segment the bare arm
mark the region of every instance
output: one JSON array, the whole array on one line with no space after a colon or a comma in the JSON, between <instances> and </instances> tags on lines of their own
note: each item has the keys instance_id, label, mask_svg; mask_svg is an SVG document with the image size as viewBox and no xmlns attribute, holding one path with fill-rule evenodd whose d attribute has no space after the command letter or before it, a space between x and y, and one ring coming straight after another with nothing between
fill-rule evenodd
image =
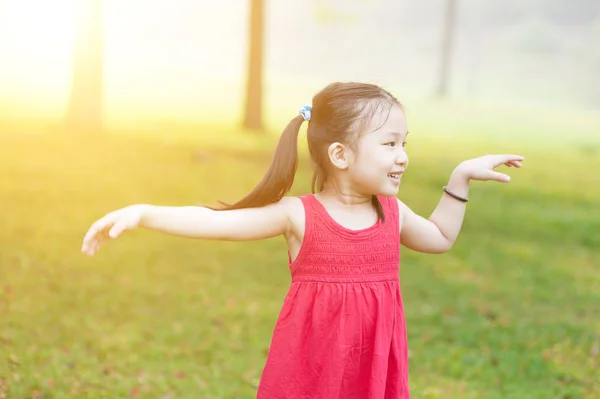
<instances>
[{"instance_id":1,"label":"bare arm","mask_svg":"<svg viewBox=\"0 0 600 399\"><path fill-rule=\"evenodd\" d=\"M115 238L127 230L132 230L139 227L177 236L212 240L235 241L247 241L268 238L288 233L291 227L290 218L290 211L293 198L283 198L280 202L263 207L221 211L215 211L207 208L194 206L176 207L147 205L143 204L129 206L112 212L94 222L83 239L82 252L91 256L107 241L111 238Z\"/></svg>"},{"instance_id":2,"label":"bare arm","mask_svg":"<svg viewBox=\"0 0 600 399\"><path fill-rule=\"evenodd\" d=\"M466 209L466 204L444 193L436 208L430 217L426 219L416 214L399 200L400 214L400 231L403 245L418 252L431 253L442 253L451 249L457 238L461 229ZM508 166L521 167L522 156L514 155L488 155L462 162L453 172L447 186L448 190L459 197L468 198L469 180L493 180L507 183L511 178L504 174L493 171L493 169L503 164Z\"/></svg>"},{"instance_id":3,"label":"bare arm","mask_svg":"<svg viewBox=\"0 0 600 399\"><path fill-rule=\"evenodd\" d=\"M239 241L246 241L263 239L277 236L285 233L289 227L289 221L285 199L279 202L264 207L221 211L217 211L202 207L193 206L183 207L170 207L146 205L143 209L139 226L145 228L160 232L179 236L212 240Z\"/></svg>"},{"instance_id":4,"label":"bare arm","mask_svg":"<svg viewBox=\"0 0 600 399\"><path fill-rule=\"evenodd\" d=\"M466 203L461 202L449 196L444 193L436 208L428 220L418 215L398 199L400 209L401 221L401 235L403 245L415 251L427 253L443 253L451 249L459 234L464 218L466 207ZM454 173L447 187L449 191L462 197L467 197L469 188L468 179Z\"/></svg>"}]
</instances>

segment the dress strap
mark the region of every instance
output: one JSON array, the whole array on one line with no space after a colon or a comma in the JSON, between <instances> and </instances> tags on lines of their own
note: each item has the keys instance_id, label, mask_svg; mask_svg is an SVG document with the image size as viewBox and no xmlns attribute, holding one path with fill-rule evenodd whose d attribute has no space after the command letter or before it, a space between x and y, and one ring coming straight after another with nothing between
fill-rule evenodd
<instances>
[{"instance_id":1,"label":"dress strap","mask_svg":"<svg viewBox=\"0 0 600 399\"><path fill-rule=\"evenodd\" d=\"M305 222L304 229L304 233L300 249L295 259L292 262L290 254L288 250L288 262L292 273L297 268L305 254L307 253L312 241L315 219L315 210L314 208L312 194L308 194L306 195L298 196L302 203L304 210L304 218Z\"/></svg>"},{"instance_id":2,"label":"dress strap","mask_svg":"<svg viewBox=\"0 0 600 399\"><path fill-rule=\"evenodd\" d=\"M380 202L384 211L386 218L387 223L388 219L392 222L391 225L394 228L399 232L399 208L398 199L394 196L377 196Z\"/></svg>"}]
</instances>

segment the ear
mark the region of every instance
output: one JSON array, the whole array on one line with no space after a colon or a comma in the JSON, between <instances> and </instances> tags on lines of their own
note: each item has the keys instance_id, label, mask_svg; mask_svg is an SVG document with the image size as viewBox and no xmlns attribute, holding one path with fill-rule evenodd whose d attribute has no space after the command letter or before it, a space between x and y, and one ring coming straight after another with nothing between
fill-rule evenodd
<instances>
[{"instance_id":1,"label":"ear","mask_svg":"<svg viewBox=\"0 0 600 399\"><path fill-rule=\"evenodd\" d=\"M328 148L328 156L330 161L336 168L344 170L348 168L351 162L352 158L352 152L350 148L345 145L338 142L333 142Z\"/></svg>"}]
</instances>

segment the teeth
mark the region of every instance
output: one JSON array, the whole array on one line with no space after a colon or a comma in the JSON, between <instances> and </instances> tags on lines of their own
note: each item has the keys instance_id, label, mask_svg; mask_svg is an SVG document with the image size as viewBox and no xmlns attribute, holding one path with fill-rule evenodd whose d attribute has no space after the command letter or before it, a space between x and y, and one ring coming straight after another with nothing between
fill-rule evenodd
<instances>
[{"instance_id":1,"label":"teeth","mask_svg":"<svg viewBox=\"0 0 600 399\"><path fill-rule=\"evenodd\" d=\"M399 178L399 174L389 174L390 177L395 178Z\"/></svg>"}]
</instances>

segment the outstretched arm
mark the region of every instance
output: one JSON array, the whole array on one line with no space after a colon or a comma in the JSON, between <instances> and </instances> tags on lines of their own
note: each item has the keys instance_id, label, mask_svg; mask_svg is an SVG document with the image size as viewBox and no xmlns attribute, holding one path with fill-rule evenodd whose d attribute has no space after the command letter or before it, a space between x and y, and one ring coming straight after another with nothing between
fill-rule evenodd
<instances>
[{"instance_id":1,"label":"outstretched arm","mask_svg":"<svg viewBox=\"0 0 600 399\"><path fill-rule=\"evenodd\" d=\"M403 245L418 252L431 253L444 253L452 247L458 236L462 225L466 208L466 203L458 200L445 193L430 217L426 219L418 215L402 202L398 200L400 209L400 230ZM501 182L507 182L511 179L506 175L492 170L501 165L520 167L523 157L515 155L490 155L462 162L454 171L447 186L448 191L462 198L468 198L469 180L493 180Z\"/></svg>"},{"instance_id":2,"label":"outstretched arm","mask_svg":"<svg viewBox=\"0 0 600 399\"><path fill-rule=\"evenodd\" d=\"M399 200L401 220L401 230L402 244L408 248L419 252L430 253L443 253L450 250L457 238L462 225L466 208L466 203L457 200L444 193L432 215L427 219L415 213L405 204ZM468 180L454 173L447 187L449 191L466 198L469 189Z\"/></svg>"},{"instance_id":3,"label":"outstretched arm","mask_svg":"<svg viewBox=\"0 0 600 399\"><path fill-rule=\"evenodd\" d=\"M289 216L290 198L284 198L280 201L264 207L218 211L196 206L175 207L148 205L142 204L129 206L110 213L93 223L83 240L82 252L91 256L107 241L111 238L116 238L125 231L140 227L177 236L213 240L236 241L247 241L268 238L287 233L290 227Z\"/></svg>"},{"instance_id":4,"label":"outstretched arm","mask_svg":"<svg viewBox=\"0 0 600 399\"><path fill-rule=\"evenodd\" d=\"M289 219L284 201L262 207L219 211L197 206L181 207L145 206L140 222L140 227L160 232L179 236L212 240L237 241L248 241L268 238L283 234L288 228Z\"/></svg>"}]
</instances>

